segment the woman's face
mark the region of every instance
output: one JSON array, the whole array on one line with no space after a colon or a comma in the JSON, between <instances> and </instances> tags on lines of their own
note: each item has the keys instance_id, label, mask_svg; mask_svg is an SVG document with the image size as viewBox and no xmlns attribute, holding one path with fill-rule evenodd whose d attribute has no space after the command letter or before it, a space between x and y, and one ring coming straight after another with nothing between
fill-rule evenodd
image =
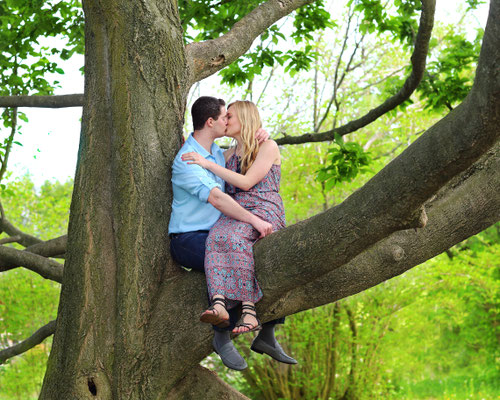
<instances>
[{"instance_id":1,"label":"woman's face","mask_svg":"<svg viewBox=\"0 0 500 400\"><path fill-rule=\"evenodd\" d=\"M232 106L228 108L227 113L227 117L226 136L230 137L234 137L240 134L241 128L241 124L233 106Z\"/></svg>"}]
</instances>

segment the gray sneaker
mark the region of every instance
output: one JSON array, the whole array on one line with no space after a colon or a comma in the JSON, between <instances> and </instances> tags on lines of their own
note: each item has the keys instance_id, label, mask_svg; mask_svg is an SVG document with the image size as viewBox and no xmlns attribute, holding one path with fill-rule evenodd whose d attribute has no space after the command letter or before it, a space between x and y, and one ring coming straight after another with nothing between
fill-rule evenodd
<instances>
[{"instance_id":1,"label":"gray sneaker","mask_svg":"<svg viewBox=\"0 0 500 400\"><path fill-rule=\"evenodd\" d=\"M297 364L298 362L293 358L287 355L276 340L273 346L269 344L262 339L258 335L253 341L251 346L251 350L258 353L262 354L266 354L268 355L277 361L288 364Z\"/></svg>"},{"instance_id":2,"label":"gray sneaker","mask_svg":"<svg viewBox=\"0 0 500 400\"><path fill-rule=\"evenodd\" d=\"M246 369L248 365L241 355L239 353L235 347L232 341L230 341L219 347L215 337L214 337L212 342L214 350L220 357L224 365L229 368L235 370L240 371Z\"/></svg>"}]
</instances>

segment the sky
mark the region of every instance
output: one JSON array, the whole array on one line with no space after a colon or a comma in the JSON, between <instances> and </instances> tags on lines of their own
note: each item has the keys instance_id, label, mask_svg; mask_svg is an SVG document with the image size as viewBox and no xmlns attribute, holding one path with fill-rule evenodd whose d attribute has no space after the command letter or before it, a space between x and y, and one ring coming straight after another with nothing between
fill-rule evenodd
<instances>
[{"instance_id":1,"label":"sky","mask_svg":"<svg viewBox=\"0 0 500 400\"><path fill-rule=\"evenodd\" d=\"M80 121L82 110L79 106L73 108L49 109L25 108L21 109L29 119L28 123L21 122L20 135L15 138L24 146L14 146L9 161L9 167L10 175L7 180L13 180L28 173L38 188L47 180L63 182L73 177L75 172L80 132ZM61 68L65 71L65 75L57 75L52 78L61 81L61 88L55 89L55 94L83 93L84 81L79 69L83 64L83 55L74 55L69 61L57 61ZM455 4L453 0L437 0L436 21L451 21L456 19L456 11L448 4ZM213 77L203 80L195 95L217 95L218 77ZM479 11L476 19L481 27L485 26L488 9L488 5L484 3ZM0 133L3 138L7 132L4 128Z\"/></svg>"}]
</instances>

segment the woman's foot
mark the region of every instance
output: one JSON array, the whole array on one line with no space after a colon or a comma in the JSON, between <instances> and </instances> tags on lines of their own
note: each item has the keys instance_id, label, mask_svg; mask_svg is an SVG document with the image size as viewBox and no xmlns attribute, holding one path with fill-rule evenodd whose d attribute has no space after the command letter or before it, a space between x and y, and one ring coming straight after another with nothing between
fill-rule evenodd
<instances>
[{"instance_id":1,"label":"woman's foot","mask_svg":"<svg viewBox=\"0 0 500 400\"><path fill-rule=\"evenodd\" d=\"M223 328L229 326L229 315L226 309L226 302L224 296L214 296L212 299L212 305L200 315L200 322L209 323L215 325L220 328Z\"/></svg>"},{"instance_id":2,"label":"woman's foot","mask_svg":"<svg viewBox=\"0 0 500 400\"><path fill-rule=\"evenodd\" d=\"M256 331L260 330L262 327L258 318L257 318L255 305L252 303L243 303L242 308L242 314L240 319L231 333L239 334Z\"/></svg>"}]
</instances>

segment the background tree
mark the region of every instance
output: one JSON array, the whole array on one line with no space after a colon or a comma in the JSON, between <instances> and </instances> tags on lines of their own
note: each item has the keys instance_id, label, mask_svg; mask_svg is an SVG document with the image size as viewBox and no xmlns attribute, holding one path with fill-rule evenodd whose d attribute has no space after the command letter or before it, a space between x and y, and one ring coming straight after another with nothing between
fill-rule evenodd
<instances>
[{"instance_id":1,"label":"background tree","mask_svg":"<svg viewBox=\"0 0 500 400\"><path fill-rule=\"evenodd\" d=\"M23 252L2 248L2 258L16 265L30 266L58 280L63 267L36 255L53 256L65 251L66 258L56 332L41 397L156 398L220 394L239 396L196 365L210 350L208 329L193 324L204 303L202 278L179 271L169 258L166 233L171 197L170 187L162 184L169 175L169 166L180 144L180 135L188 90L195 82L229 65L249 48L254 39L281 17L309 2L265 2L246 14L225 34L216 39L184 45L177 4L148 2L140 4L85 3L86 72L81 143L72 203L67 247L62 239L38 245ZM497 75L500 2L492 0L474 86L466 99L363 187L338 206L268 237L256 246L257 270L266 296L260 307L265 320L333 301L377 284L431 257L498 220L497 178L497 152L499 104ZM387 19L379 2L367 8L367 29L373 24L383 29L400 28L402 37L413 42L412 69L401 90L362 117L327 131L279 139L280 144L329 140L357 130L406 101L422 79L433 20L434 2L424 1L417 35L411 35L417 5L398 5L399 17ZM1 106L69 104L67 98L47 99L40 96L35 99L4 97ZM278 262L271 266L269 254L279 254ZM25 235L18 241L28 247L30 238ZM414 232L407 229L423 227L428 218L426 229ZM299 66L303 57L298 53L295 61ZM467 208L467 224L462 222ZM471 192L475 202L470 205Z\"/></svg>"}]
</instances>

